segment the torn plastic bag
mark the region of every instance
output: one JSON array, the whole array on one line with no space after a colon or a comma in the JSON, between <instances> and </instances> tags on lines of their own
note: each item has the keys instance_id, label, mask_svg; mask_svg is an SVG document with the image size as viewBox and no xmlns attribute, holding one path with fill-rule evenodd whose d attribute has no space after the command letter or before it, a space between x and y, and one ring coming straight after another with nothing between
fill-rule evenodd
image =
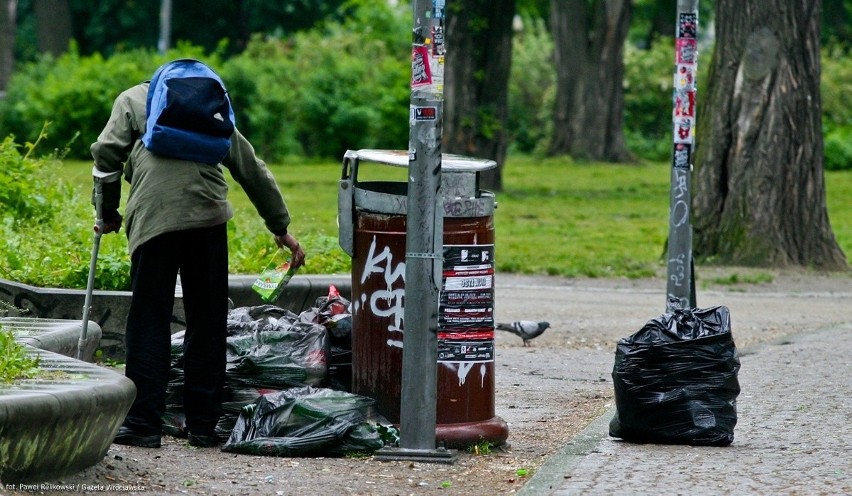
<instances>
[{"instance_id":1,"label":"torn plastic bag","mask_svg":"<svg viewBox=\"0 0 852 496\"><path fill-rule=\"evenodd\" d=\"M328 371L323 386L338 390L351 392L352 376L352 342L351 338L352 318L350 311L351 304L348 300L342 297L334 285L330 285L328 295L316 298L314 307L301 313L298 317L304 321L323 325L328 331L329 348L328 361Z\"/></svg>"},{"instance_id":2,"label":"torn plastic bag","mask_svg":"<svg viewBox=\"0 0 852 496\"><path fill-rule=\"evenodd\" d=\"M289 386L320 385L327 374L327 363L328 347L327 330L322 326L301 321L296 314L272 305L237 308L229 312L226 375L228 385L233 388L278 389Z\"/></svg>"},{"instance_id":3,"label":"torn plastic bag","mask_svg":"<svg viewBox=\"0 0 852 496\"><path fill-rule=\"evenodd\" d=\"M375 401L369 398L331 389L304 387L264 395L253 403L243 408L227 442L222 447L222 451L255 455L284 456L312 456L341 455L353 452L373 452L384 445L376 427L367 421L375 415L374 410Z\"/></svg>"},{"instance_id":4,"label":"torn plastic bag","mask_svg":"<svg viewBox=\"0 0 852 496\"><path fill-rule=\"evenodd\" d=\"M216 428L216 434L224 439L229 435L242 407L252 402L265 393L274 392L296 386L319 385L326 379L328 368L328 331L322 326L302 321L296 313L271 305L242 307L231 310L228 314L227 326L226 373L221 416ZM185 421L183 399L183 359L185 330L172 335L171 346L172 367L168 386L166 411L163 417L163 431L179 437L185 435Z\"/></svg>"},{"instance_id":5,"label":"torn plastic bag","mask_svg":"<svg viewBox=\"0 0 852 496\"><path fill-rule=\"evenodd\" d=\"M618 340L613 373L616 413L609 426L609 435L633 442L649 443L725 446L733 441L736 420L736 398L740 391L737 375L740 368L739 357L732 337L729 310L724 305L702 309L676 309L650 321L634 335Z\"/></svg>"}]
</instances>

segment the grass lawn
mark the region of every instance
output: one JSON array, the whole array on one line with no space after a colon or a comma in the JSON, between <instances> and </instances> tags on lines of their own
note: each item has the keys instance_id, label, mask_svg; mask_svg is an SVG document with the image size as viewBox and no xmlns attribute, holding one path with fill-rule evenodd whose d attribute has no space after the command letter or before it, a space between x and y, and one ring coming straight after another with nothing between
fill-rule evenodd
<instances>
[{"instance_id":1,"label":"grass lawn","mask_svg":"<svg viewBox=\"0 0 852 496\"><path fill-rule=\"evenodd\" d=\"M669 163L651 163L639 165L578 164L563 158L540 159L524 156L511 156L504 167L504 191L498 194L495 216L496 259L498 271L596 277L647 277L664 268L661 257L668 230ZM305 164L292 163L269 165L280 185L294 219L292 230L305 244L310 258L306 273L348 273L347 258L337 246L337 186L341 173L341 163L324 162ZM848 199L852 196L852 172L826 172L829 214L833 229L844 252L852 255L852 210ZM263 232L264 228L242 189L232 181L231 199L241 231ZM63 166L66 177L81 188L90 189L91 162L69 162ZM404 169L373 164L371 179L405 182ZM265 263L257 260L258 268ZM232 258L236 250L232 243Z\"/></svg>"}]
</instances>

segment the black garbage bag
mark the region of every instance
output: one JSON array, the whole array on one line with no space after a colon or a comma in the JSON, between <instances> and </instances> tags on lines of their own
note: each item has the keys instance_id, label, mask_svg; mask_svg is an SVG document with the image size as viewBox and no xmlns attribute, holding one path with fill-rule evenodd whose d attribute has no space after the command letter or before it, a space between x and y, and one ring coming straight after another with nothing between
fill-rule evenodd
<instances>
[{"instance_id":1,"label":"black garbage bag","mask_svg":"<svg viewBox=\"0 0 852 496\"><path fill-rule=\"evenodd\" d=\"M314 307L301 313L298 317L304 321L323 325L328 331L329 348L328 361L328 371L323 386L338 390L351 392L352 376L352 344L351 335L352 325L351 304L346 298L342 297L334 285L330 285L328 295L316 298Z\"/></svg>"},{"instance_id":2,"label":"black garbage bag","mask_svg":"<svg viewBox=\"0 0 852 496\"><path fill-rule=\"evenodd\" d=\"M244 454L278 456L320 456L341 455L353 452L373 452L384 445L376 427L367 421L373 416L375 401L369 398L341 391L307 386L264 395L243 408L227 442L222 447L223 451Z\"/></svg>"},{"instance_id":3,"label":"black garbage bag","mask_svg":"<svg viewBox=\"0 0 852 496\"><path fill-rule=\"evenodd\" d=\"M227 328L226 371L225 388L223 392L222 413L215 432L222 440L227 438L236 421L242 407L254 401L263 394L308 385L318 386L325 381L328 369L328 331L323 326L306 322L293 312L271 305L235 308L228 313ZM185 330L172 335L171 344L172 366L168 385L166 410L163 416L163 432L179 437L185 436L183 356Z\"/></svg>"},{"instance_id":4,"label":"black garbage bag","mask_svg":"<svg viewBox=\"0 0 852 496\"><path fill-rule=\"evenodd\" d=\"M255 389L259 388L280 389L284 386L320 385L327 374L328 339L326 330L323 326L302 321L294 313L272 305L243 307L232 310L228 316L227 367L227 384L234 389L245 388Z\"/></svg>"},{"instance_id":5,"label":"black garbage bag","mask_svg":"<svg viewBox=\"0 0 852 496\"><path fill-rule=\"evenodd\" d=\"M162 429L164 433L178 437L185 437L185 420L183 396L184 388L183 355L185 331L180 331L171 335L171 348L170 352L171 366L169 380L166 391L166 407L162 419Z\"/></svg>"},{"instance_id":6,"label":"black garbage bag","mask_svg":"<svg viewBox=\"0 0 852 496\"><path fill-rule=\"evenodd\" d=\"M724 305L702 309L676 309L650 321L636 333L618 341L612 375L614 383L616 413L609 426L610 436L634 442L647 443L727 446L733 441L736 420L736 398L740 391L737 375L740 368L739 357L732 337L729 310Z\"/></svg>"}]
</instances>

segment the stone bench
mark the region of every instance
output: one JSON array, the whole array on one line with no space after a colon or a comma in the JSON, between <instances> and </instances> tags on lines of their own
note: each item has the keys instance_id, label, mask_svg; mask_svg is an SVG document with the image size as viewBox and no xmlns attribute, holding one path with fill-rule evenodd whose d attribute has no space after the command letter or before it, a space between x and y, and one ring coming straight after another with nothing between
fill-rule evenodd
<instances>
[{"instance_id":1,"label":"stone bench","mask_svg":"<svg viewBox=\"0 0 852 496\"><path fill-rule=\"evenodd\" d=\"M82 330L82 321L58 319L49 319L18 317L2 317L0 321L0 328L11 330L14 334L17 342L29 345L38 349L49 351L73 358L77 357L78 346ZM95 352L98 348L102 333L97 323L90 321L87 328L87 337L82 356L84 361L92 362Z\"/></svg>"},{"instance_id":2,"label":"stone bench","mask_svg":"<svg viewBox=\"0 0 852 496\"><path fill-rule=\"evenodd\" d=\"M0 385L0 479L5 483L32 483L50 480L76 473L100 462L106 454L137 392L131 380L114 371L59 354L26 345L28 357L38 355L43 375L36 379L18 380L10 385Z\"/></svg>"}]
</instances>

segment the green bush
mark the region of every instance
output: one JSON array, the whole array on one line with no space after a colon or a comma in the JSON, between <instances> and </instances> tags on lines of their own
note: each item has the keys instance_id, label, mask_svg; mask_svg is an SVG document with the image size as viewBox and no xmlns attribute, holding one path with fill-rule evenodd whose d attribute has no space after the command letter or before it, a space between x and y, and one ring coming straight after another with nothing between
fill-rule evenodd
<instances>
[{"instance_id":1,"label":"green bush","mask_svg":"<svg viewBox=\"0 0 852 496\"><path fill-rule=\"evenodd\" d=\"M514 148L519 152L528 153L546 149L550 135L553 119L552 110L555 97L556 77L552 62L553 52L553 41L544 19L526 16L523 20L524 30L516 33L513 43L512 65L509 86L509 127Z\"/></svg>"},{"instance_id":2,"label":"green bush","mask_svg":"<svg viewBox=\"0 0 852 496\"><path fill-rule=\"evenodd\" d=\"M0 186L0 277L32 285L55 287L85 287L92 241L93 210L87 198L80 195L62 179L61 163L55 158L36 159L31 157L35 144L24 147L18 145L8 136L0 145L0 169L10 173L3 175ZM115 259L113 271L101 270L97 280L98 286L107 289L126 289L128 285L129 262L120 243L110 240L104 243L103 260ZM28 153L21 155L21 148L26 148Z\"/></svg>"},{"instance_id":3,"label":"green bush","mask_svg":"<svg viewBox=\"0 0 852 496\"><path fill-rule=\"evenodd\" d=\"M26 223L37 223L49 220L53 212L48 200L46 193L49 189L47 184L51 177L46 174L42 174L38 163L28 159L29 152L34 148L35 144L27 145L27 155L21 155L18 147L11 136L4 139L0 147L0 163L4 172L0 177L0 202L3 206L3 214L12 224L19 225Z\"/></svg>"},{"instance_id":4,"label":"green bush","mask_svg":"<svg viewBox=\"0 0 852 496\"><path fill-rule=\"evenodd\" d=\"M360 1L346 4L352 11L345 22L328 22L321 27L285 40L255 38L242 54L228 61L223 69L223 77L242 112L238 117L238 125L265 158L277 160L291 155L340 159L347 148L406 148L408 138L408 112L410 68L409 56L410 50L408 16L398 9L392 9L383 3Z\"/></svg>"},{"instance_id":5,"label":"green bush","mask_svg":"<svg viewBox=\"0 0 852 496\"><path fill-rule=\"evenodd\" d=\"M825 133L824 144L824 152L825 158L824 167L828 170L852 170L852 125L832 128L826 125L828 129Z\"/></svg>"},{"instance_id":6,"label":"green bush","mask_svg":"<svg viewBox=\"0 0 852 496\"><path fill-rule=\"evenodd\" d=\"M625 78L624 82L625 120L625 132L631 151L641 157L652 160L665 160L670 157L672 146L672 97L674 46L671 38L656 39L649 49L639 49L629 44L625 46ZM701 64L705 60L702 56Z\"/></svg>"},{"instance_id":7,"label":"green bush","mask_svg":"<svg viewBox=\"0 0 852 496\"><path fill-rule=\"evenodd\" d=\"M200 58L221 73L233 98L238 127L253 142L264 159L274 161L290 156L341 158L347 148L387 147L400 149L407 147L410 64L410 22L407 9L391 7L386 3L357 0L345 4L348 14L343 22L330 21L320 27L287 39L255 39L243 53L224 62L219 54L225 47L213 54L204 54L201 48L183 44L162 56L150 50L127 51L105 58L100 55L81 56L75 48L56 59L46 56L34 63L22 65L10 81L6 100L0 103L0 136L11 134L31 140L47 121L51 123L41 149L68 149L68 157L90 159L89 148L108 119L114 99L123 90L150 77L154 70L165 61L182 57Z\"/></svg>"},{"instance_id":8,"label":"green bush","mask_svg":"<svg viewBox=\"0 0 852 496\"><path fill-rule=\"evenodd\" d=\"M45 54L35 62L21 66L13 75L9 83L6 97L0 104L0 135L12 134L23 139L34 139L46 123L50 123L39 148L45 150L67 150L68 156L83 159L92 158L88 149L108 120L114 100L121 91L149 78L158 66L171 58L186 57L204 57L199 48L182 45L164 56L158 55L151 51L137 50L120 53L105 59L101 55L81 56L74 46L57 59ZM205 57L214 67L217 62L216 57Z\"/></svg>"},{"instance_id":9,"label":"green bush","mask_svg":"<svg viewBox=\"0 0 852 496\"><path fill-rule=\"evenodd\" d=\"M821 59L821 96L823 112L822 117L824 140L825 168L831 170L852 170L852 58L839 47L834 46L823 49Z\"/></svg>"},{"instance_id":10,"label":"green bush","mask_svg":"<svg viewBox=\"0 0 852 496\"><path fill-rule=\"evenodd\" d=\"M344 5L341 16L288 38L255 38L241 54L224 60L225 47L206 55L201 48L183 44L163 56L148 50L130 50L105 58L99 55L83 56L74 48L57 59L45 56L33 63L20 65L7 86L7 97L0 102L0 136L12 134L25 141L36 139L46 122L51 122L39 150L68 150L69 157L89 160L89 147L107 121L113 100L121 90L145 79L163 62L178 57L202 58L221 73L233 98L238 127L256 145L259 155L271 163L291 157L316 157L340 159L344 150L360 148L403 148L407 145L410 65L410 9L370 0L351 0ZM647 49L625 46L625 132L630 150L644 159L669 160L671 151L671 108L674 48L672 38L659 38ZM523 31L515 34L512 73L509 85L509 128L514 152L533 153L546 149L550 133L555 86L552 38L543 19L525 15ZM849 142L852 102L852 58L836 47L828 47L822 50L822 91L826 168L851 169ZM703 49L699 62L699 105L702 100L712 51Z\"/></svg>"}]
</instances>

